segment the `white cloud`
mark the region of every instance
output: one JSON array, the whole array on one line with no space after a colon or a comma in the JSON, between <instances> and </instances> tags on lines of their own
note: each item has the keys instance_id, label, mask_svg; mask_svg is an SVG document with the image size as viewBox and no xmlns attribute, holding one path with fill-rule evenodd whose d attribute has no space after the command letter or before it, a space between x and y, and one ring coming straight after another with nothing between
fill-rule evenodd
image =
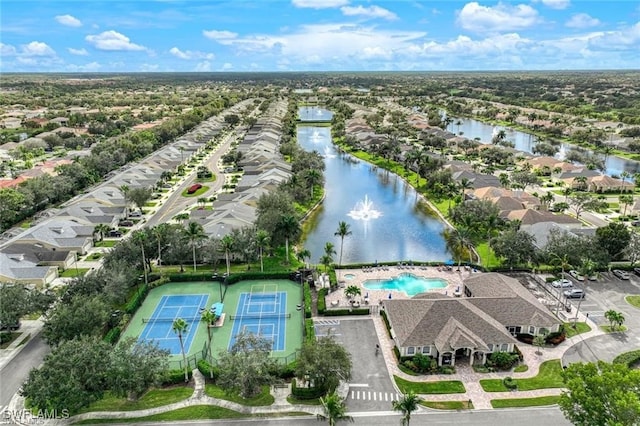
<instances>
[{"instance_id":1,"label":"white cloud","mask_svg":"<svg viewBox=\"0 0 640 426\"><path fill-rule=\"evenodd\" d=\"M87 50L83 48L79 49L71 48L67 48L68 52L74 55L82 56L86 56L89 54Z\"/></svg>"},{"instance_id":2,"label":"white cloud","mask_svg":"<svg viewBox=\"0 0 640 426\"><path fill-rule=\"evenodd\" d=\"M535 0L535 3L539 1L546 6L553 9L566 9L570 4L570 0Z\"/></svg>"},{"instance_id":3,"label":"white cloud","mask_svg":"<svg viewBox=\"0 0 640 426\"><path fill-rule=\"evenodd\" d=\"M46 43L34 41L22 46L22 50L21 54L25 56L55 56L56 52L50 47Z\"/></svg>"},{"instance_id":4,"label":"white cloud","mask_svg":"<svg viewBox=\"0 0 640 426\"><path fill-rule=\"evenodd\" d=\"M55 17L55 20L60 24L65 26L74 27L78 27L82 26L82 22L78 19L72 16L72 15L67 14L65 15L59 15Z\"/></svg>"},{"instance_id":5,"label":"white cloud","mask_svg":"<svg viewBox=\"0 0 640 426\"><path fill-rule=\"evenodd\" d=\"M208 61L205 61L198 63L194 69L195 72L207 72L211 71L211 63Z\"/></svg>"},{"instance_id":6,"label":"white cloud","mask_svg":"<svg viewBox=\"0 0 640 426\"><path fill-rule=\"evenodd\" d=\"M331 8L335 8L349 4L349 0L292 0L293 6L300 8L309 8L318 9Z\"/></svg>"},{"instance_id":7,"label":"white cloud","mask_svg":"<svg viewBox=\"0 0 640 426\"><path fill-rule=\"evenodd\" d=\"M14 56L18 53L17 52L14 46L6 44L0 42L0 56Z\"/></svg>"},{"instance_id":8,"label":"white cloud","mask_svg":"<svg viewBox=\"0 0 640 426\"><path fill-rule=\"evenodd\" d=\"M223 41L230 40L237 38L238 34L234 32L223 30L224 31L212 30L203 30L203 35L207 38L221 42Z\"/></svg>"},{"instance_id":9,"label":"white cloud","mask_svg":"<svg viewBox=\"0 0 640 426\"><path fill-rule=\"evenodd\" d=\"M469 2L458 12L457 23L466 30L483 33L499 33L525 29L531 27L541 21L537 11L530 6L523 4L513 6L506 4L498 3L495 7L483 6L476 2Z\"/></svg>"},{"instance_id":10,"label":"white cloud","mask_svg":"<svg viewBox=\"0 0 640 426\"><path fill-rule=\"evenodd\" d=\"M176 47L172 47L169 51L172 55L184 60L199 59L205 59L210 60L214 59L215 55L213 53L209 53L197 51L183 51Z\"/></svg>"},{"instance_id":11,"label":"white cloud","mask_svg":"<svg viewBox=\"0 0 640 426\"><path fill-rule=\"evenodd\" d=\"M607 51L628 51L637 58L637 53L638 45L640 45L640 21L634 25L628 28L619 31L599 32L589 38L589 47L599 50Z\"/></svg>"},{"instance_id":12,"label":"white cloud","mask_svg":"<svg viewBox=\"0 0 640 426\"><path fill-rule=\"evenodd\" d=\"M82 65L71 64L67 66L68 71L73 72L94 72L100 70L103 66L97 62L93 62Z\"/></svg>"},{"instance_id":13,"label":"white cloud","mask_svg":"<svg viewBox=\"0 0 640 426\"><path fill-rule=\"evenodd\" d=\"M580 29L594 27L599 25L602 23L598 19L594 18L589 15L585 13L579 13L573 15L565 24L566 27L572 28L576 28Z\"/></svg>"},{"instance_id":14,"label":"white cloud","mask_svg":"<svg viewBox=\"0 0 640 426\"><path fill-rule=\"evenodd\" d=\"M147 72L154 72L158 70L159 69L159 65L157 64L151 64L145 63L141 65L140 66L140 71Z\"/></svg>"},{"instance_id":15,"label":"white cloud","mask_svg":"<svg viewBox=\"0 0 640 426\"><path fill-rule=\"evenodd\" d=\"M85 37L85 40L99 50L112 51L139 51L146 50L145 47L131 42L129 38L124 35L113 30L109 30L96 35L89 35Z\"/></svg>"},{"instance_id":16,"label":"white cloud","mask_svg":"<svg viewBox=\"0 0 640 426\"><path fill-rule=\"evenodd\" d=\"M233 69L233 65L231 63L227 62L223 64L221 69L224 71L227 71Z\"/></svg>"},{"instance_id":17,"label":"white cloud","mask_svg":"<svg viewBox=\"0 0 640 426\"><path fill-rule=\"evenodd\" d=\"M341 8L342 13L347 16L363 16L369 18L380 18L390 20L395 20L399 17L394 13L386 9L376 6L364 7L361 5L355 7L351 6L345 6Z\"/></svg>"}]
</instances>

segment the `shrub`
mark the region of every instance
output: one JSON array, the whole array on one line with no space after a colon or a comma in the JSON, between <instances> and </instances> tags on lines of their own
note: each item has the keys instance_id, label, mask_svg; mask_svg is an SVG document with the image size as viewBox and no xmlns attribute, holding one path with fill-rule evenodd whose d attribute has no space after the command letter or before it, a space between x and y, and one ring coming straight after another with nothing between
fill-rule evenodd
<instances>
[{"instance_id":1,"label":"shrub","mask_svg":"<svg viewBox=\"0 0 640 426\"><path fill-rule=\"evenodd\" d=\"M318 291L318 313L322 315L323 314L325 313L326 309L326 297L328 290L327 288L323 288Z\"/></svg>"},{"instance_id":2,"label":"shrub","mask_svg":"<svg viewBox=\"0 0 640 426\"><path fill-rule=\"evenodd\" d=\"M11 340L12 336L11 332L0 332L0 344L7 342Z\"/></svg>"},{"instance_id":3,"label":"shrub","mask_svg":"<svg viewBox=\"0 0 640 426\"><path fill-rule=\"evenodd\" d=\"M520 333L516 335L517 340L527 344L532 344L534 336L530 334L526 333Z\"/></svg>"},{"instance_id":4,"label":"shrub","mask_svg":"<svg viewBox=\"0 0 640 426\"><path fill-rule=\"evenodd\" d=\"M304 297L304 304L305 318L311 318L312 314L311 306L312 304L312 299L311 295L310 286L308 282L305 282L304 285L303 289Z\"/></svg>"},{"instance_id":5,"label":"shrub","mask_svg":"<svg viewBox=\"0 0 640 426\"><path fill-rule=\"evenodd\" d=\"M612 362L618 364L625 364L630 368L640 362L640 350L635 350L618 355Z\"/></svg>"},{"instance_id":6,"label":"shrub","mask_svg":"<svg viewBox=\"0 0 640 426\"><path fill-rule=\"evenodd\" d=\"M440 374L455 374L456 372L455 367L451 366L441 366L437 368L437 372Z\"/></svg>"},{"instance_id":7,"label":"shrub","mask_svg":"<svg viewBox=\"0 0 640 426\"><path fill-rule=\"evenodd\" d=\"M297 381L292 379L291 386L291 394L298 399L315 399L324 396L325 390L313 387L309 388L304 387L300 388L297 387Z\"/></svg>"},{"instance_id":8,"label":"shrub","mask_svg":"<svg viewBox=\"0 0 640 426\"><path fill-rule=\"evenodd\" d=\"M488 361L490 365L498 369L505 370L510 369L517 362L519 358L517 354L513 353L505 352L495 352L490 355Z\"/></svg>"},{"instance_id":9,"label":"shrub","mask_svg":"<svg viewBox=\"0 0 640 426\"><path fill-rule=\"evenodd\" d=\"M305 319L305 333L307 341L315 341L315 330L314 326L313 319L307 318L309 319Z\"/></svg>"},{"instance_id":10,"label":"shrub","mask_svg":"<svg viewBox=\"0 0 640 426\"><path fill-rule=\"evenodd\" d=\"M333 309L325 311L325 316L335 316L358 315L369 315L369 308L355 308L351 309Z\"/></svg>"},{"instance_id":11,"label":"shrub","mask_svg":"<svg viewBox=\"0 0 640 426\"><path fill-rule=\"evenodd\" d=\"M271 374L276 377L281 379L286 380L292 379L295 375L295 371L296 365L295 361L287 364L275 364L271 370Z\"/></svg>"},{"instance_id":12,"label":"shrub","mask_svg":"<svg viewBox=\"0 0 640 426\"><path fill-rule=\"evenodd\" d=\"M219 369L215 366L211 366L208 361L203 359L197 362L197 368L203 375L206 379L211 379L211 372L213 369L213 381L219 376ZM184 371L180 370L182 374L182 379L184 379Z\"/></svg>"},{"instance_id":13,"label":"shrub","mask_svg":"<svg viewBox=\"0 0 640 426\"><path fill-rule=\"evenodd\" d=\"M562 342L566 339L566 334L564 330L565 329L559 330L561 331L555 332L549 333L549 334L545 336L545 343L549 344L556 345Z\"/></svg>"},{"instance_id":14,"label":"shrub","mask_svg":"<svg viewBox=\"0 0 640 426\"><path fill-rule=\"evenodd\" d=\"M137 310L146 296L148 292L148 287L145 283L144 285L140 286L139 291L135 292L130 301L126 304L124 309L125 313L133 315Z\"/></svg>"},{"instance_id":15,"label":"shrub","mask_svg":"<svg viewBox=\"0 0 640 426\"><path fill-rule=\"evenodd\" d=\"M506 388L512 390L518 389L517 388L517 383L513 378L508 376L503 379L503 383Z\"/></svg>"}]
</instances>

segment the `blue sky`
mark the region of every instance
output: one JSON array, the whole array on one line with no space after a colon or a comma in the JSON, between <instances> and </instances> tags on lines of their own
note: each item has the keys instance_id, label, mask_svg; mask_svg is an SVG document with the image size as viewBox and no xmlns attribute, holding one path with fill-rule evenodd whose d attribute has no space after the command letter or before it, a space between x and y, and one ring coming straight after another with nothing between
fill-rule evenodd
<instances>
[{"instance_id":1,"label":"blue sky","mask_svg":"<svg viewBox=\"0 0 640 426\"><path fill-rule=\"evenodd\" d=\"M640 1L608 0L448 1L407 0L383 1L329 0L209 0L106 1L2 0L0 7L0 71L7 72L270 71L375 71L640 69Z\"/></svg>"}]
</instances>

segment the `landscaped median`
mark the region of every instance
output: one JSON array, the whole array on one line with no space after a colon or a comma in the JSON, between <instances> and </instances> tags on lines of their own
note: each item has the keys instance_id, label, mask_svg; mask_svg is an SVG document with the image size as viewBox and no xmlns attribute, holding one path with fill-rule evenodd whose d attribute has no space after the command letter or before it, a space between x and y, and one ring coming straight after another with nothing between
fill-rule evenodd
<instances>
[{"instance_id":1,"label":"landscaped median","mask_svg":"<svg viewBox=\"0 0 640 426\"><path fill-rule=\"evenodd\" d=\"M561 388L565 386L562 377L562 368L560 360L550 360L541 364L539 368L539 372L537 376L529 378L517 379L511 379L516 385L517 390L523 391L553 388ZM506 392L511 390L505 384L503 379L484 379L479 382L485 392Z\"/></svg>"},{"instance_id":2,"label":"landscaped median","mask_svg":"<svg viewBox=\"0 0 640 426\"><path fill-rule=\"evenodd\" d=\"M416 394L448 394L465 393L466 391L464 384L460 381L455 380L449 381L416 382L409 381L394 375L394 379L400 391L405 394L412 391Z\"/></svg>"}]
</instances>

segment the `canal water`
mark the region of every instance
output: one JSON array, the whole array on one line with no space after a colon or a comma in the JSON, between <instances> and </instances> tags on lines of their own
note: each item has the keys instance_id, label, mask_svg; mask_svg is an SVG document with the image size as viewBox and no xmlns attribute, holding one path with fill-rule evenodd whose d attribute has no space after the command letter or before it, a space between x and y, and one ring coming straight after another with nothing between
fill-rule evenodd
<instances>
[{"instance_id":1,"label":"canal water","mask_svg":"<svg viewBox=\"0 0 640 426\"><path fill-rule=\"evenodd\" d=\"M346 154L338 152L333 146L329 127L298 126L297 133L298 143L307 151L317 151L325 157L325 186L326 196L319 210L311 217L309 231L303 246L311 252L311 263L318 263L324 252L325 243L330 242L335 246L334 262L338 265L340 252L340 237L334 235L341 220L349 223L352 234L344 238L342 264L397 261L445 261L450 259L442 233L446 225L433 215L417 195L414 189L399 177Z\"/></svg>"},{"instance_id":2,"label":"canal water","mask_svg":"<svg viewBox=\"0 0 640 426\"><path fill-rule=\"evenodd\" d=\"M527 133L512 129L498 126L494 126L474 119L466 118L460 118L450 117L454 120L446 129L452 133L457 134L463 131L462 136L471 139L480 138L480 142L486 144L490 144L494 134L499 130L505 130L506 134L506 140L513 142L516 150L531 153L537 141L536 136ZM605 163L606 169L604 173L611 176L619 176L624 170L632 174L640 172L640 162L629 160L615 156L608 156ZM591 152L591 151L563 143L559 147L559 151L555 157L561 160L564 159L567 153L573 149L578 149L584 152ZM461 123L457 126L458 119Z\"/></svg>"}]
</instances>

